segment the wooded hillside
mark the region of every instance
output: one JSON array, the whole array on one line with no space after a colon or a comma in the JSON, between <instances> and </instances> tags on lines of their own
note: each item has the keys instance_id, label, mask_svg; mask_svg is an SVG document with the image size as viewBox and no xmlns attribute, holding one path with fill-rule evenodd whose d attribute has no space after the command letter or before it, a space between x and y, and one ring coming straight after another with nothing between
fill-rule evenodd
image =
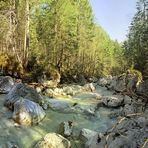
<instances>
[{"instance_id":1,"label":"wooded hillside","mask_svg":"<svg viewBox=\"0 0 148 148\"><path fill-rule=\"evenodd\" d=\"M8 75L14 75L18 77L22 77L27 75L36 77L44 74L49 76L51 71L56 70L63 76L82 75L86 77L92 76L96 76L98 77L108 75L115 75L120 73L131 67L133 67L141 71L146 77L148 64L147 57L148 46L147 41L148 26L147 19L148 4L147 0L142 1L138 0L137 7L137 12L131 24L127 42L126 40L123 47L116 41L111 40L107 33L103 29L102 27L95 23L95 20L89 0L0 0L0 18L1 22L0 27L0 64L1 72Z\"/></svg>"}]
</instances>

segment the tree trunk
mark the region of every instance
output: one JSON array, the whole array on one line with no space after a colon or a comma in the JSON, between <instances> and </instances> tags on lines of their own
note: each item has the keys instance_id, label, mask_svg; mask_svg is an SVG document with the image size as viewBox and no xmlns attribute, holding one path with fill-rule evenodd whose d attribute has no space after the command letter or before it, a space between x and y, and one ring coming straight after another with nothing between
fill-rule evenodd
<instances>
[{"instance_id":1,"label":"tree trunk","mask_svg":"<svg viewBox=\"0 0 148 148\"><path fill-rule=\"evenodd\" d=\"M25 29L24 34L25 32L24 37L24 48L23 63L23 67L26 68L28 62L28 58L29 44L30 40L29 42L30 38L29 37L29 26L30 22L29 17L29 1L27 0L25 2L26 9L25 7Z\"/></svg>"}]
</instances>

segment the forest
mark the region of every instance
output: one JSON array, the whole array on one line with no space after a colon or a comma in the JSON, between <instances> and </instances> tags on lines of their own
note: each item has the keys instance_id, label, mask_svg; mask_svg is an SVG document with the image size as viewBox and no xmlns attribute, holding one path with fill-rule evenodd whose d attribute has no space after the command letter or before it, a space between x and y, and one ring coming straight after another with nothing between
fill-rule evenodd
<instances>
[{"instance_id":1,"label":"forest","mask_svg":"<svg viewBox=\"0 0 148 148\"><path fill-rule=\"evenodd\" d=\"M147 33L148 29L147 16L147 1L139 1L137 4L137 12L134 17L129 28L129 33L127 36L127 40L123 43L119 43L116 41L112 40L99 24L96 24L89 0L46 0L17 0L0 0L0 19L2 23L0 25L0 62L1 72L7 74L19 77L35 77L44 74L49 75L51 70L57 70L64 77L69 77L75 75L83 75L86 77L95 76L99 77L109 75L116 75L123 72L129 68L133 68L141 71L144 76L147 77L148 61L147 54L148 50L147 44L148 38Z\"/></svg>"},{"instance_id":2,"label":"forest","mask_svg":"<svg viewBox=\"0 0 148 148\"><path fill-rule=\"evenodd\" d=\"M90 0L0 0L0 118L2 117L0 124L0 133L4 133L4 137L0 135L0 147L5 148L70 148L119 148L123 147L128 148L146 148L148 145L147 125L148 99L148 0L136 0L136 12L129 26L125 41L121 42L112 39L102 26L95 20L95 16L91 5ZM59 131L57 133L57 127L59 126L59 122L61 122ZM9 132L4 132L6 128ZM42 119L42 123L38 124Z\"/></svg>"}]
</instances>

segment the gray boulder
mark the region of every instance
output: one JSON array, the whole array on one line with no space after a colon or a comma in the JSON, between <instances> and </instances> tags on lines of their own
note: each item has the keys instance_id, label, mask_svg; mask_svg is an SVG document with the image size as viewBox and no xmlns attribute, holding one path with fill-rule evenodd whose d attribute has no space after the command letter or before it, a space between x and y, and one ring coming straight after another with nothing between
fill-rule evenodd
<instances>
[{"instance_id":1,"label":"gray boulder","mask_svg":"<svg viewBox=\"0 0 148 148\"><path fill-rule=\"evenodd\" d=\"M138 85L136 92L139 94L144 96L145 100L143 101L148 102L148 79Z\"/></svg>"},{"instance_id":2,"label":"gray boulder","mask_svg":"<svg viewBox=\"0 0 148 148\"><path fill-rule=\"evenodd\" d=\"M122 105L123 101L123 97L119 95L115 95L111 96L106 96L102 97L102 100L105 106L112 107L120 107L118 106Z\"/></svg>"},{"instance_id":3,"label":"gray boulder","mask_svg":"<svg viewBox=\"0 0 148 148\"><path fill-rule=\"evenodd\" d=\"M100 78L98 82L98 85L102 86L106 86L108 83L107 79L103 78Z\"/></svg>"},{"instance_id":4,"label":"gray boulder","mask_svg":"<svg viewBox=\"0 0 148 148\"><path fill-rule=\"evenodd\" d=\"M9 93L9 92L12 88L14 86L14 82L12 78L8 76L0 76L0 93L4 93L5 94Z\"/></svg>"},{"instance_id":5,"label":"gray boulder","mask_svg":"<svg viewBox=\"0 0 148 148\"><path fill-rule=\"evenodd\" d=\"M65 138L62 136L58 134L54 133L47 133L49 134L45 135L45 137L40 141L36 144L35 148L70 148L71 146L70 142Z\"/></svg>"},{"instance_id":6,"label":"gray boulder","mask_svg":"<svg viewBox=\"0 0 148 148\"><path fill-rule=\"evenodd\" d=\"M128 97L130 96L125 95L124 98L124 104L131 104L132 102L132 98Z\"/></svg>"},{"instance_id":7,"label":"gray boulder","mask_svg":"<svg viewBox=\"0 0 148 148\"><path fill-rule=\"evenodd\" d=\"M138 102L133 102L130 104L126 104L123 109L124 113L124 115L125 115L136 113L142 113L144 111L145 105L144 103Z\"/></svg>"},{"instance_id":8,"label":"gray boulder","mask_svg":"<svg viewBox=\"0 0 148 148\"><path fill-rule=\"evenodd\" d=\"M131 114L135 113L135 109L133 105L126 104L123 109L124 116L125 115Z\"/></svg>"},{"instance_id":9,"label":"gray boulder","mask_svg":"<svg viewBox=\"0 0 148 148\"><path fill-rule=\"evenodd\" d=\"M126 76L124 74L123 76L117 77L113 77L113 79L111 81L109 86L107 87L110 89L114 90L118 92L122 92L126 90L126 79L125 81Z\"/></svg>"},{"instance_id":10,"label":"gray boulder","mask_svg":"<svg viewBox=\"0 0 148 148\"><path fill-rule=\"evenodd\" d=\"M42 97L36 92L36 90L22 83L19 83L15 85L7 95L6 97L5 104L4 102L5 106L6 106L11 109L13 109L13 106L15 102L21 98L28 98L32 101L39 103L43 102L42 101Z\"/></svg>"},{"instance_id":11,"label":"gray boulder","mask_svg":"<svg viewBox=\"0 0 148 148\"><path fill-rule=\"evenodd\" d=\"M79 136L81 143L85 148L89 148L94 147L92 148L97 148L97 140L99 136L99 134L95 131L94 131L87 129L82 129Z\"/></svg>"},{"instance_id":12,"label":"gray boulder","mask_svg":"<svg viewBox=\"0 0 148 148\"><path fill-rule=\"evenodd\" d=\"M130 118L126 118L123 120L121 121L120 119L120 123L116 124L112 131L106 132L106 134L105 136L101 138L100 142L98 142L98 147L101 148L105 147L112 148L119 148L123 147L128 148L138 148L142 147L146 139L148 139L148 133L147 129L148 121L145 116L139 117L134 117L134 116Z\"/></svg>"},{"instance_id":13,"label":"gray boulder","mask_svg":"<svg viewBox=\"0 0 148 148\"><path fill-rule=\"evenodd\" d=\"M36 124L40 122L45 116L45 113L41 107L36 103L26 99L20 99L14 103L14 108L13 117L14 121L22 125L27 125Z\"/></svg>"}]
</instances>

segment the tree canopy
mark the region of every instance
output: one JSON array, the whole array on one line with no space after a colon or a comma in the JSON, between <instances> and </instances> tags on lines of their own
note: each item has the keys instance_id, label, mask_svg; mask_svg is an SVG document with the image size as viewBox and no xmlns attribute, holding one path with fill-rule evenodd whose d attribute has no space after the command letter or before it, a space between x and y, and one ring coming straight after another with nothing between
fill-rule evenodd
<instances>
[{"instance_id":1,"label":"tree canopy","mask_svg":"<svg viewBox=\"0 0 148 148\"><path fill-rule=\"evenodd\" d=\"M146 75L148 71L147 51L148 53L147 42L148 25L147 20L148 10L147 6L148 4L147 0L138 0L137 7L137 12L134 17L130 27L128 38L123 47L116 41L113 41L100 25L95 23L93 12L89 0L0 0L0 18L2 22L0 25L0 63L1 71L6 74L10 74L22 77L27 74L35 77L44 74L48 75L53 69L58 71L62 76L83 75L86 77L95 76L99 77L109 75L115 75L123 72L132 65Z\"/></svg>"},{"instance_id":2,"label":"tree canopy","mask_svg":"<svg viewBox=\"0 0 148 148\"><path fill-rule=\"evenodd\" d=\"M133 19L129 28L129 34L127 35L127 39L124 43L125 52L125 56L126 56L128 60L129 66L131 65L136 69L140 71L141 71L145 78L148 77L148 0L138 0L137 3L137 11Z\"/></svg>"}]
</instances>

